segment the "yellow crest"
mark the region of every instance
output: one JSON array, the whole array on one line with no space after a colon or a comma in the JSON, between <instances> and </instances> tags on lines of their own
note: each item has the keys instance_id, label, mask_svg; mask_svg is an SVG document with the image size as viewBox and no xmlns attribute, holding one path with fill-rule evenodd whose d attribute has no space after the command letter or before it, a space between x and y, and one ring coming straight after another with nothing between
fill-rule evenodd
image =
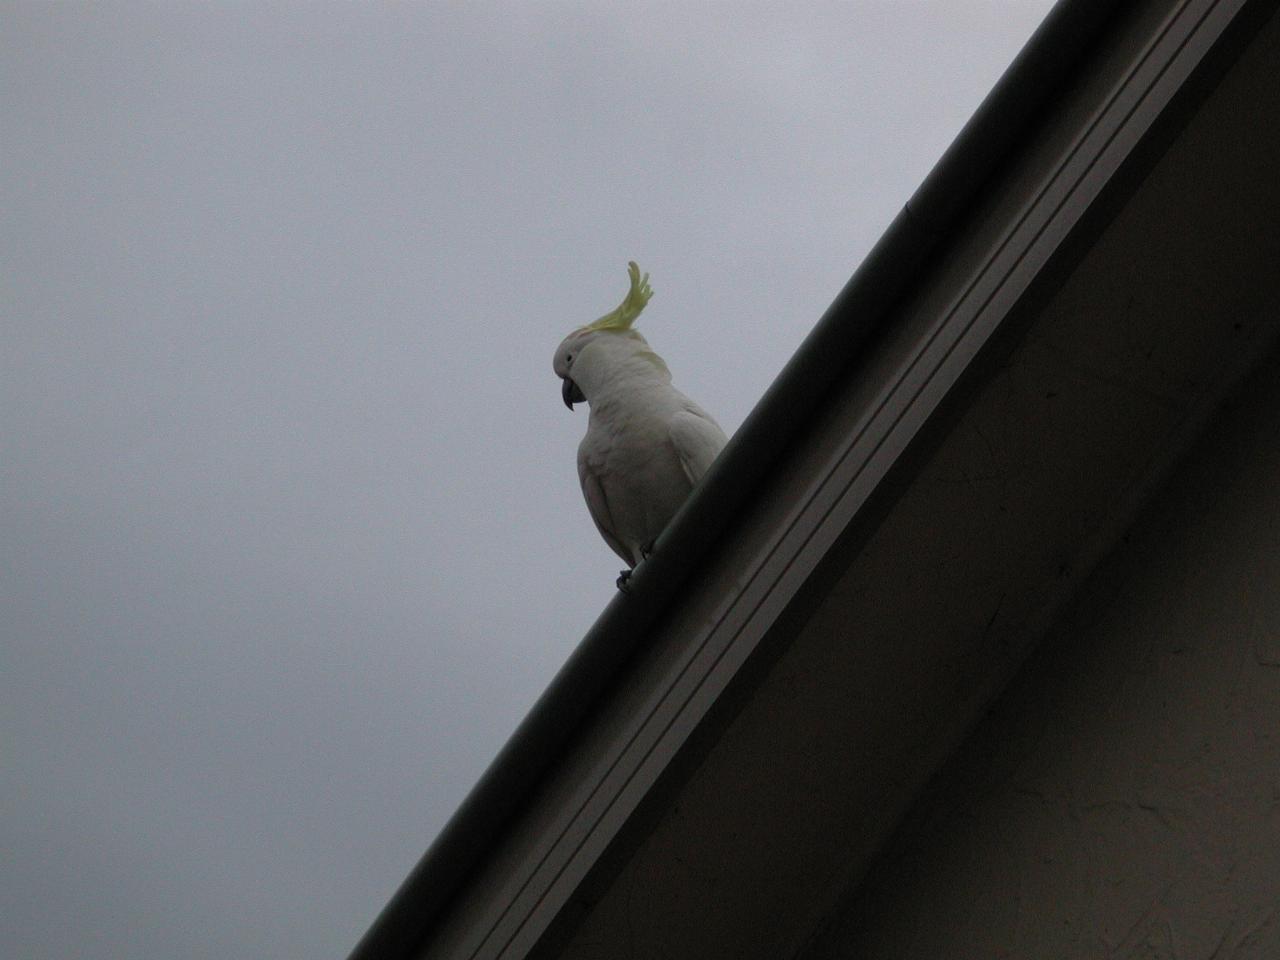
<instances>
[{"instance_id":1,"label":"yellow crest","mask_svg":"<svg viewBox=\"0 0 1280 960\"><path fill-rule=\"evenodd\" d=\"M630 329L653 295L648 274L641 275L637 264L632 260L628 265L630 288L620 305L616 309L580 329L592 331L611 331L622 332Z\"/></svg>"}]
</instances>

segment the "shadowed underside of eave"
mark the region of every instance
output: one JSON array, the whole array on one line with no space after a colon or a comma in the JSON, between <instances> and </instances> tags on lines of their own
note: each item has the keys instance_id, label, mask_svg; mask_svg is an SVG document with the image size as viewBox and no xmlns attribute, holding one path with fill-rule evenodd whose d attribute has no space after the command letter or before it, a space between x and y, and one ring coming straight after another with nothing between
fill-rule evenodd
<instances>
[{"instance_id":1,"label":"shadowed underside of eave","mask_svg":"<svg viewBox=\"0 0 1280 960\"><path fill-rule=\"evenodd\" d=\"M1238 55L1250 32L1225 29L1237 11L1275 8L1258 0L1153 0L1126 5L1125 31L1097 46L1068 29L1069 64L1046 56L1047 42L1007 78L1075 83L1041 123L1018 122L1015 161L970 135L895 224L814 332L847 377L799 427L774 430L781 399L805 400L819 340L810 338L752 419L721 462L766 464L734 506L728 533L706 534L710 559L678 563L738 475L715 469L626 598L614 601L531 716L357 950L357 955L442 957L793 957L841 891L849 889L925 782L1044 631L1049 621L1270 334L1266 305L1275 305L1277 108L1274 30L1201 106L1220 72L1196 67L1210 50ZM1003 81L980 113L985 133L1005 128L993 104L1017 105L1016 84ZM1071 1L1058 24L1113 5ZM919 214L946 204L955 185L960 221Z\"/></svg>"},{"instance_id":2,"label":"shadowed underside of eave","mask_svg":"<svg viewBox=\"0 0 1280 960\"><path fill-rule=\"evenodd\" d=\"M919 452L872 525L863 515L831 553L800 624L777 639L768 671L741 695L741 709L679 787L670 789L609 880L582 889L578 901L582 919L554 952L559 956L775 957L792 955L841 890L854 882L919 790L1046 630L1053 616L1130 520L1151 490L1196 434L1220 397L1272 343L1280 299L1280 98L1280 46L1275 23L1268 26L1079 258L1065 278L1056 278L1014 336L978 364L962 406ZM827 457L832 438L858 419L856 388L796 458L796 474ZM904 318L904 341L917 321L941 307L926 290Z\"/></svg>"}]
</instances>

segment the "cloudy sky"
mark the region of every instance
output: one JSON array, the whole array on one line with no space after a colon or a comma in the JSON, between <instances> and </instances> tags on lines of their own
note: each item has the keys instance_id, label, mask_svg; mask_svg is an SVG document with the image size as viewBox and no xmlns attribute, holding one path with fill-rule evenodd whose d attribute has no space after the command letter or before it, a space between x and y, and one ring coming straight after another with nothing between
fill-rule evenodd
<instances>
[{"instance_id":1,"label":"cloudy sky","mask_svg":"<svg viewBox=\"0 0 1280 960\"><path fill-rule=\"evenodd\" d=\"M562 335L617 305L630 258L651 273L656 295L640 324L683 388L734 430L1048 9L1048 0L807 3L58 4L0 3L0 587L1 941L6 956L71 958L344 957L610 597L619 563L593 530L578 488L573 457L587 414L564 409L549 360Z\"/></svg>"}]
</instances>

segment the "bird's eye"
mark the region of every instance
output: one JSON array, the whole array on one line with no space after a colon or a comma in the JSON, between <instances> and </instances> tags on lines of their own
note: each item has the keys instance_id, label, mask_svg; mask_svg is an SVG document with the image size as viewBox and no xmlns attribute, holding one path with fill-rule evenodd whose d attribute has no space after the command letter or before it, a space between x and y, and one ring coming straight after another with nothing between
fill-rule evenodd
<instances>
[{"instance_id":1,"label":"bird's eye","mask_svg":"<svg viewBox=\"0 0 1280 960\"><path fill-rule=\"evenodd\" d=\"M566 355L566 364L572 363L573 358L573 354L571 353Z\"/></svg>"}]
</instances>

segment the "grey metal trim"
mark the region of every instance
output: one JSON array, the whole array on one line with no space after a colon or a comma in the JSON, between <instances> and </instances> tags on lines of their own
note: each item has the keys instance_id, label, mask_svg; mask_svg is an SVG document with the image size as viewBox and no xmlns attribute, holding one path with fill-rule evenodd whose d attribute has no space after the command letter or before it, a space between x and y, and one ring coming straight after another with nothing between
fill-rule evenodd
<instances>
[{"instance_id":1,"label":"grey metal trim","mask_svg":"<svg viewBox=\"0 0 1280 960\"><path fill-rule=\"evenodd\" d=\"M912 360L884 390L878 405L857 427L838 462L770 552L757 559L740 592L696 644L695 653L648 716L642 719L598 782L582 784L573 809L520 891L466 956L477 959L523 957L533 946L644 798L662 772L848 524L852 520L1061 243L1100 194L1105 185L1241 7L1245 0L1188 0L1181 5L976 276L920 344Z\"/></svg>"},{"instance_id":2,"label":"grey metal trim","mask_svg":"<svg viewBox=\"0 0 1280 960\"><path fill-rule=\"evenodd\" d=\"M616 597L353 953L352 959L412 957L422 948L440 916L610 683L663 609L678 595L702 554L748 500L787 443L880 323L920 265L958 222L983 183L1037 120L1037 111L1068 78L1116 4L1067 0L1057 6L771 388L659 544L657 552L634 576L631 595ZM523 891L482 937L475 956L516 956L531 947L660 773L847 522L853 516L1030 282L1246 0L1188 0L1167 23L1162 33L974 280L941 320L853 437L831 475L816 489L804 512L755 568L742 592L703 638L692 661L598 783L583 786L582 801L547 856L532 871Z\"/></svg>"}]
</instances>

